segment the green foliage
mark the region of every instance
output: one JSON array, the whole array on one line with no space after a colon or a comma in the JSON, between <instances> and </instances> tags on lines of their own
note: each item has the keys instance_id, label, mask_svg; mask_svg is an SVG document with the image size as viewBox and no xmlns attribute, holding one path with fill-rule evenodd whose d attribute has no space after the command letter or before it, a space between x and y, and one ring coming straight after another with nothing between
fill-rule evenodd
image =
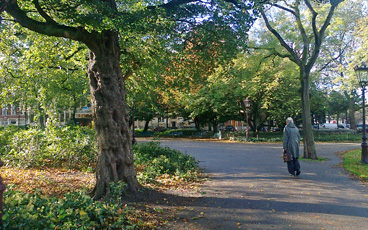
<instances>
[{"instance_id":1,"label":"green foliage","mask_svg":"<svg viewBox=\"0 0 368 230\"><path fill-rule=\"evenodd\" d=\"M333 115L337 114L337 119L339 118L339 114L346 112L348 110L349 104L348 99L343 93L333 90L334 91L330 92L328 99L328 109L329 115Z\"/></svg>"},{"instance_id":2,"label":"green foliage","mask_svg":"<svg viewBox=\"0 0 368 230\"><path fill-rule=\"evenodd\" d=\"M27 130L21 130L14 127L0 132L1 142L1 158L9 166L25 168L58 167L88 171L93 171L97 153L96 147L95 134L94 130L87 127L76 126L58 127L51 126L43 130L41 129L31 128ZM145 171L143 175L145 179L153 179L163 174L178 175L190 180L192 172L198 170L198 165L194 158L188 155L172 149L162 147L157 143L150 143L133 145L137 167L144 167ZM187 134L193 134L193 130L187 130Z\"/></svg>"},{"instance_id":3,"label":"green foliage","mask_svg":"<svg viewBox=\"0 0 368 230\"><path fill-rule=\"evenodd\" d=\"M192 179L192 175L196 173L199 169L198 167L198 163L195 158L187 154L184 154L177 150L175 150L165 147L160 146L160 143L154 142L139 144L133 146L133 150L135 154L135 164L140 165L145 169L139 175L140 179L147 180L153 180L160 175L165 174L173 175L182 177L184 179Z\"/></svg>"},{"instance_id":4,"label":"green foliage","mask_svg":"<svg viewBox=\"0 0 368 230\"><path fill-rule=\"evenodd\" d=\"M19 128L15 126L7 126L6 130L3 129L3 127L1 127L0 132L0 155L6 155L10 150L10 148L9 144L14 134L19 131ZM1 157L4 158L3 156Z\"/></svg>"},{"instance_id":5,"label":"green foliage","mask_svg":"<svg viewBox=\"0 0 368 230\"><path fill-rule=\"evenodd\" d=\"M53 120L58 119L59 111L65 108L78 108L87 104L89 93L88 80L85 76L87 51L86 47L75 42L64 39L52 37L46 37L28 30L20 28L18 24L7 24L0 35L0 56L2 60L0 63L0 79L1 83L0 92L0 102L3 104L12 104L25 110L31 110L38 117L47 115L49 119Z\"/></svg>"},{"instance_id":6,"label":"green foliage","mask_svg":"<svg viewBox=\"0 0 368 230\"><path fill-rule=\"evenodd\" d=\"M362 137L361 133L348 132L328 131L314 131L314 135L315 141L320 142L355 142L360 141ZM283 141L283 133L281 132L259 132L259 133L258 137L252 137L252 135L249 139L249 142L279 142ZM234 139L238 141L246 141L245 134L246 133L235 133L235 135ZM301 136L303 140L303 133L301 130Z\"/></svg>"},{"instance_id":7,"label":"green foliage","mask_svg":"<svg viewBox=\"0 0 368 230\"><path fill-rule=\"evenodd\" d=\"M175 129L173 130L166 130L162 132L157 132L153 135L157 136L170 137L175 136L186 137L190 137L195 135L198 131L194 129Z\"/></svg>"},{"instance_id":8,"label":"green foliage","mask_svg":"<svg viewBox=\"0 0 368 230\"><path fill-rule=\"evenodd\" d=\"M124 193L125 184L110 184L110 198L103 202L94 201L91 197L83 192L66 193L63 198L57 197L43 196L38 190L31 194L23 193L12 190L6 190L4 197L4 205L3 228L8 229L145 229L145 222L135 220L138 211L121 203L121 198ZM2 156L8 164L26 167L42 167L46 166L53 167L74 167L85 168L95 160L94 131L86 127L49 127L44 130L36 129L20 130L15 127L8 127L6 131L0 131L2 145ZM141 180L150 182L164 174L175 176L179 181L197 179L199 169L197 163L193 157L168 148L161 147L159 143L150 143L133 145L137 168L144 168L140 175ZM9 154L4 150L10 149Z\"/></svg>"},{"instance_id":9,"label":"green foliage","mask_svg":"<svg viewBox=\"0 0 368 230\"><path fill-rule=\"evenodd\" d=\"M36 192L32 194L26 194L14 191L6 191L4 195L4 204L3 229L135 229L136 226L132 225L127 218L130 209L120 203L120 199L123 188L122 184L111 185L112 192L111 200L107 202L98 202L93 200L90 196L83 193L76 192L65 194L65 197L60 198L43 196Z\"/></svg>"},{"instance_id":10,"label":"green foliage","mask_svg":"<svg viewBox=\"0 0 368 230\"><path fill-rule=\"evenodd\" d=\"M352 174L356 176L360 179L364 180L368 180L368 166L367 164L363 164L360 162L361 158L361 149L357 150L350 151L344 154L344 162L343 164L345 169L352 173Z\"/></svg>"},{"instance_id":11,"label":"green foliage","mask_svg":"<svg viewBox=\"0 0 368 230\"><path fill-rule=\"evenodd\" d=\"M318 131L320 132L315 132L314 135L315 141L322 142L354 142L361 141L362 135L361 133L342 132L338 132Z\"/></svg>"},{"instance_id":12,"label":"green foliage","mask_svg":"<svg viewBox=\"0 0 368 230\"><path fill-rule=\"evenodd\" d=\"M21 130L11 129L0 132L2 142L1 155L3 161L7 164L11 166L26 168L47 167L62 167L72 169L92 170L92 166L96 159L97 151L94 130L87 127L75 126L59 127L49 126L43 130L41 129L31 128L27 130Z\"/></svg>"}]
</instances>

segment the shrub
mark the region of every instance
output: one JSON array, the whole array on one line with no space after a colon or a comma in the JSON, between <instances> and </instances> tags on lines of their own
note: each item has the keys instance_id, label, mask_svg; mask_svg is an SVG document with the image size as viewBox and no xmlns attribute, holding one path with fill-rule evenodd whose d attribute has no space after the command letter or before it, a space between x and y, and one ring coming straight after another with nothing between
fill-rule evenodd
<instances>
[{"instance_id":1,"label":"shrub","mask_svg":"<svg viewBox=\"0 0 368 230\"><path fill-rule=\"evenodd\" d=\"M76 126L58 127L50 126L43 130L34 128L26 130L9 131L7 130L1 133L5 138L4 145L1 149L2 158L7 165L25 168L36 167L62 167L70 169L76 169L91 170L91 167L96 158L97 150L94 131L87 127Z\"/></svg>"},{"instance_id":2,"label":"shrub","mask_svg":"<svg viewBox=\"0 0 368 230\"><path fill-rule=\"evenodd\" d=\"M6 130L3 129L3 127L1 127L0 136L0 155L2 156L9 152L10 151L10 147L9 145L12 139L13 135L19 131L21 129L19 129L15 126L8 126Z\"/></svg>"},{"instance_id":3,"label":"shrub","mask_svg":"<svg viewBox=\"0 0 368 230\"><path fill-rule=\"evenodd\" d=\"M4 204L3 229L142 229L151 228L147 222L141 219L147 215L139 216L136 209L128 207L121 202L121 198L124 191L124 184L111 185L110 200L103 202L96 202L88 195L81 191L69 193L62 197L42 195L40 191L35 191L31 194L7 189L4 194ZM61 128L53 127L43 130L31 129L23 131L16 130L12 133L13 137L7 133L2 133L8 137L6 143L10 150L8 154L2 153L7 163L25 167L44 166L59 167L78 167L75 165L88 165L95 160L94 131L81 127L67 127ZM147 181L152 181L161 176L166 179L169 174L180 180L197 178L198 165L194 158L188 155L172 149L161 147L159 143L146 143L133 145L137 167L142 168L141 179Z\"/></svg>"},{"instance_id":4,"label":"shrub","mask_svg":"<svg viewBox=\"0 0 368 230\"><path fill-rule=\"evenodd\" d=\"M163 174L178 175L184 178L190 179L187 176L198 170L198 163L195 158L187 154L184 154L177 150L175 150L165 147L160 146L160 143L154 142L141 144L137 145L134 145L135 163L142 168L142 172L140 172L144 180L152 180L159 176Z\"/></svg>"},{"instance_id":5,"label":"shrub","mask_svg":"<svg viewBox=\"0 0 368 230\"><path fill-rule=\"evenodd\" d=\"M112 199L108 202L99 202L95 201L89 196L84 193L75 192L66 194L63 198L41 196L39 193L27 194L14 191L7 191L4 195L4 204L3 229L133 229L136 227L128 220L127 216L131 209L119 202L123 189L123 184L112 185Z\"/></svg>"},{"instance_id":6,"label":"shrub","mask_svg":"<svg viewBox=\"0 0 368 230\"><path fill-rule=\"evenodd\" d=\"M195 129L170 129L160 132L154 132L153 136L166 137L170 137L174 136L171 134L180 132L182 134L179 136L184 137L189 137L194 136L199 132Z\"/></svg>"}]
</instances>

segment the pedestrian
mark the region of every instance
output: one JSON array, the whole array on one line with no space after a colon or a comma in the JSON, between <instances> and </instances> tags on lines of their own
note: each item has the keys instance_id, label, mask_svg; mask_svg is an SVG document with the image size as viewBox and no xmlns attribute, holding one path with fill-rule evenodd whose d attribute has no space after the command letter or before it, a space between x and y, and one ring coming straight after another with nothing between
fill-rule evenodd
<instances>
[{"instance_id":1,"label":"pedestrian","mask_svg":"<svg viewBox=\"0 0 368 230\"><path fill-rule=\"evenodd\" d=\"M287 165L289 173L293 176L299 176L300 174L300 164L298 160L299 156L300 135L298 129L295 125L292 118L290 117L286 119L286 125L283 132L284 132L283 137L283 150L291 153L293 159L291 161L287 162Z\"/></svg>"}]
</instances>

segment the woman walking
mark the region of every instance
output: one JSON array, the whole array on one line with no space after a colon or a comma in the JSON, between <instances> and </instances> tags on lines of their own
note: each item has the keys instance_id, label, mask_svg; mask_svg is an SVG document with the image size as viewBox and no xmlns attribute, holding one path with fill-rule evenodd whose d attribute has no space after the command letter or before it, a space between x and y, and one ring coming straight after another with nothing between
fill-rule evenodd
<instances>
[{"instance_id":1,"label":"woman walking","mask_svg":"<svg viewBox=\"0 0 368 230\"><path fill-rule=\"evenodd\" d=\"M287 162L287 165L289 173L293 176L299 176L300 174L300 165L298 160L299 156L300 135L298 129L295 125L292 118L290 117L286 119L286 125L284 129L283 140L283 147L284 151L291 153L293 159L292 160Z\"/></svg>"}]
</instances>

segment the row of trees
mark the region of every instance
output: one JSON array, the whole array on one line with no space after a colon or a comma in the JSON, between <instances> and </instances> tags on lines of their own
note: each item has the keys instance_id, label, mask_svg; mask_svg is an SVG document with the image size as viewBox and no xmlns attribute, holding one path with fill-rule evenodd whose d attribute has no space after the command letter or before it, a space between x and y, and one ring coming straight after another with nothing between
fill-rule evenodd
<instances>
[{"instance_id":1,"label":"row of trees","mask_svg":"<svg viewBox=\"0 0 368 230\"><path fill-rule=\"evenodd\" d=\"M93 106L99 153L96 173L97 181L94 193L94 199L100 199L109 194L108 186L110 182L125 181L133 192L139 187L135 174L129 127L129 106L134 108L137 118L149 121L155 116L182 116L194 119L196 124L209 123L215 128L219 122L231 119L245 120L238 103L247 97L252 101L251 122L254 131L267 120L274 120L281 125L287 116L301 117L305 132L305 158L316 158L311 122L313 113L323 122L326 111L337 103L327 101L340 100L341 95L349 101L350 111L356 109L357 100L352 73L347 69L360 59L356 56L363 53L367 43L364 30L355 30L366 23L361 5L356 0L339 0L323 1L303 0L269 1L212 0L207 2L191 0L151 1L96 0L50 1L18 1L0 1L2 9L6 10L1 19L1 96L2 103L18 103L35 110L41 119L45 115L53 119L60 109L81 107L89 101ZM249 31L257 17L263 18L264 24L257 24L248 37ZM344 111L341 106L328 114ZM333 88L335 93L329 92Z\"/></svg>"},{"instance_id":2,"label":"row of trees","mask_svg":"<svg viewBox=\"0 0 368 230\"><path fill-rule=\"evenodd\" d=\"M174 116L179 114L192 118L198 123L210 123L214 126L219 123L230 119L239 120L243 119L238 103L248 97L252 100L251 119L252 130L256 130L267 120L275 120L279 125L283 125L285 117L290 116L301 118L303 113L300 107L301 99L294 95L299 95L301 83L300 66L296 65L294 60L285 60L284 57L289 58L289 54L283 52L286 48L279 45L281 33L296 50L299 46L301 51L295 52L303 56L303 52L309 51L304 56L316 58L313 62L313 72L311 69L308 91L308 97L310 108L310 121L325 122L326 116L333 115L338 119L339 115L349 110L349 122L355 127L354 111L358 109L357 104L361 103L356 91L357 85L349 66L354 60L354 54L357 48L357 27L364 17L364 10L359 1L347 1L341 4L336 13L336 19L328 18L329 21L320 20L320 25L316 22L316 26L323 26L325 22L331 25L325 36L319 35L327 40L318 48L319 56L313 53L314 44L305 44L302 38L305 32L310 32L309 40L313 40L313 30L296 33L295 29L302 29L301 25L288 24L295 16L295 9L301 15L308 15L301 17L299 23L306 23L314 18L309 13L318 9L322 16L331 14L331 10L335 10L337 5L333 5L329 8L324 4L315 4L313 8L298 1L294 5L290 4L289 8L276 4L270 6L281 9L281 12L273 12L273 18L280 26L278 35L274 36L267 32L266 25L259 25L252 31L247 51L239 53L236 58L217 67L214 72L204 71L201 78L192 77L190 82L184 82L183 86L178 86L178 82L184 79L170 79L169 84L164 84L169 78L164 76L160 78L163 82L157 81L156 96L154 102L147 100L145 104L141 102L139 108L149 108L156 108L156 116ZM164 98L174 99L166 102ZM271 23L267 26L272 30ZM172 89L174 82L177 87ZM304 49L308 45L312 48ZM189 71L186 76L191 76ZM195 69L198 65L192 65ZM152 116L146 119L150 120Z\"/></svg>"}]
</instances>

